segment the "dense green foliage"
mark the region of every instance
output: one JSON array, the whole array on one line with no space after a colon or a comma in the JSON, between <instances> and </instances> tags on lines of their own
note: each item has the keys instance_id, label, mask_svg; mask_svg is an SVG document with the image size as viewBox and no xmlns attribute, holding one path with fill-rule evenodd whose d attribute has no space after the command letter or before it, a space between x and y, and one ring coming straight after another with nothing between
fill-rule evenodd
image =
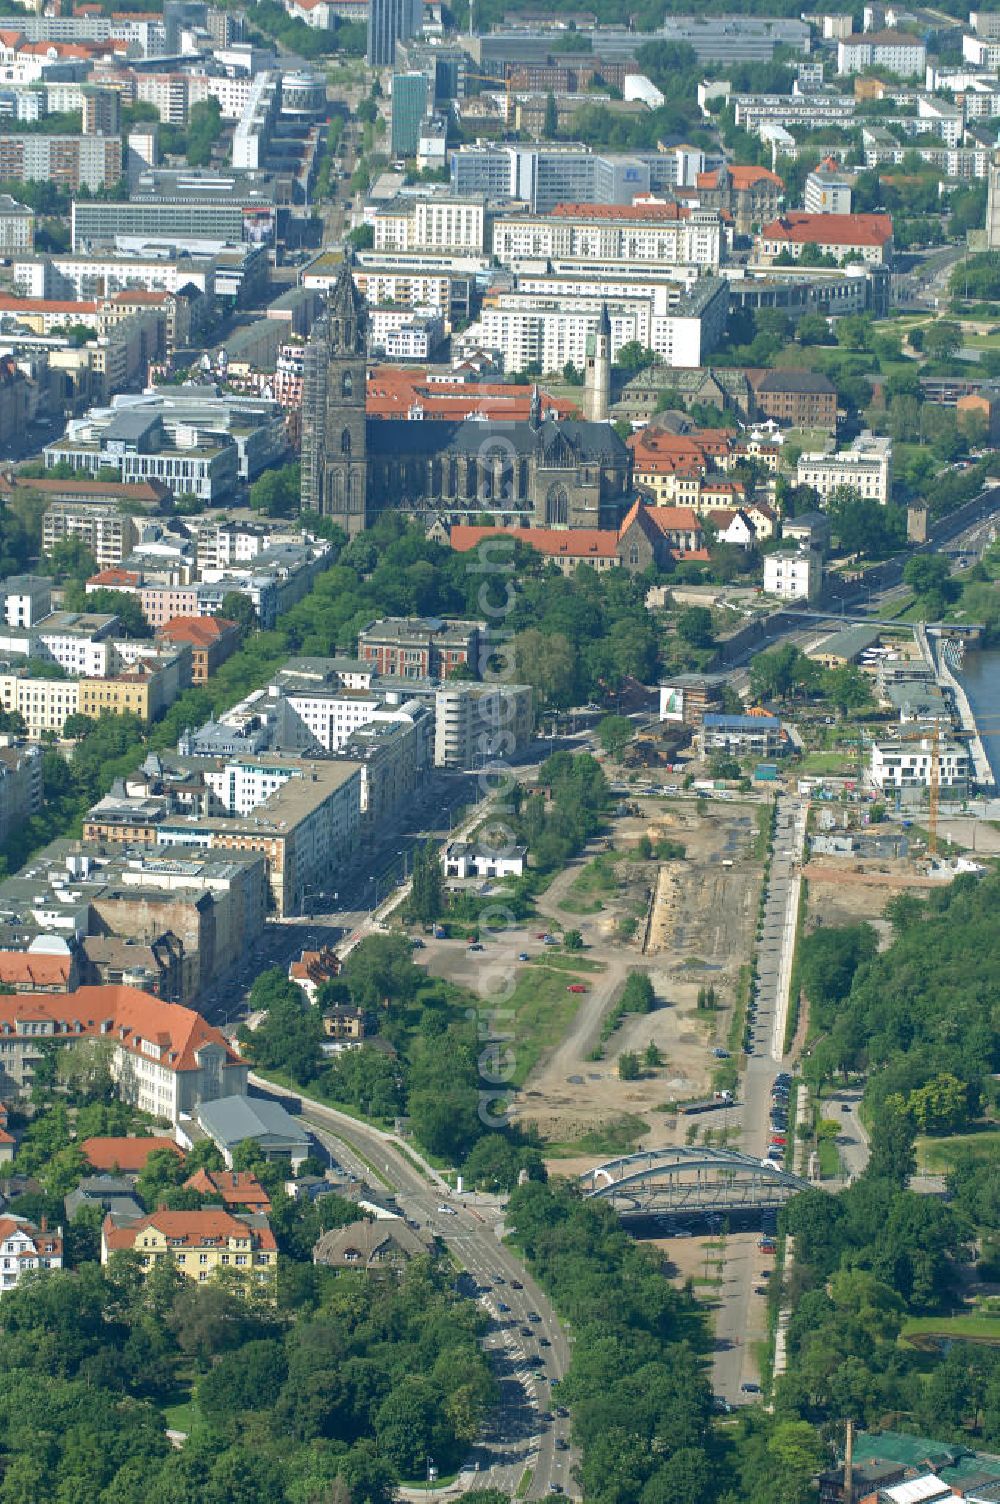
<instances>
[{"instance_id":1,"label":"dense green foliage","mask_svg":"<svg viewBox=\"0 0 1000 1504\"><path fill-rule=\"evenodd\" d=\"M0 1420L4 1465L1 1504L58 1504L75 1497L101 1504L241 1504L388 1503L398 1477L421 1476L429 1452L445 1471L457 1466L493 1396L493 1383L478 1346L479 1312L450 1292L450 1270L427 1259L416 1260L399 1280L370 1280L363 1274L329 1274L308 1264L290 1265L278 1309L248 1304L219 1283L197 1286L163 1264L143 1282L131 1257L119 1255L107 1272L90 1263L78 1271L30 1277L3 1299ZM161 1406L187 1397L193 1395L191 1435L181 1451L170 1448Z\"/></svg>"},{"instance_id":2,"label":"dense green foliage","mask_svg":"<svg viewBox=\"0 0 1000 1504\"><path fill-rule=\"evenodd\" d=\"M843 1071L866 1073L864 1106L872 1148L866 1173L839 1196L813 1190L796 1197L785 1212L785 1226L796 1237L793 1313L788 1330L789 1368L776 1385L776 1417L827 1425L848 1414L867 1425L892 1414L894 1425L922 1434L997 1447L1000 1442L1000 1362L994 1350L975 1348L961 1341L920 1348L899 1339L909 1316L959 1312L970 1285L957 1271L978 1245L981 1275L994 1278L1000 1219L1000 1155L988 1139L984 1152L958 1151L946 1202L906 1189L914 1164L914 1134L944 1134L968 1128L992 1092L997 1065L1000 998L996 953L1000 876L980 880L961 878L922 901L908 894L891 902L894 942L880 955L867 925L818 930L803 942L800 972L817 1034L804 1073L818 1084Z\"/></svg>"},{"instance_id":3,"label":"dense green foliage","mask_svg":"<svg viewBox=\"0 0 1000 1504\"><path fill-rule=\"evenodd\" d=\"M575 1335L571 1363L558 1395L572 1406L574 1438L582 1448L581 1486L588 1504L705 1504L719 1497L719 1478L711 1445L711 1393L699 1354L707 1346L704 1320L691 1297L663 1278L658 1254L635 1243L622 1229L611 1208L582 1202L571 1187L561 1182L553 1186L531 1185L517 1189L511 1197L508 1218L511 1234Z\"/></svg>"},{"instance_id":4,"label":"dense green foliage","mask_svg":"<svg viewBox=\"0 0 1000 1504\"><path fill-rule=\"evenodd\" d=\"M470 996L428 975L414 964L412 950L405 936L370 936L351 952L340 979L326 988L323 1003L342 999L374 1015L384 1047L345 1051L328 1063L321 1055L321 1014L279 970L262 974L251 991L251 1008L267 1010L261 1027L242 1036L245 1050L265 1070L278 1071L318 1098L346 1105L371 1117L389 1122L408 1114L414 1136L430 1153L460 1164L471 1158L470 1179L478 1181L486 1177L512 1186L523 1167L534 1177L544 1174L535 1140L481 1111L484 1093L496 1095L497 1050L483 1050L475 1014L469 1015ZM471 1159L483 1138L496 1141Z\"/></svg>"}]
</instances>

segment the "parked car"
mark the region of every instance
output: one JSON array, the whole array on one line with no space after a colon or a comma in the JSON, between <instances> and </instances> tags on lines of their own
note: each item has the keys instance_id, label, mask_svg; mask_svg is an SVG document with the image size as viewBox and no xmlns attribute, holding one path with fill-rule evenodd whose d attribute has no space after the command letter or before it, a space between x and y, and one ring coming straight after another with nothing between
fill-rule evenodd
<instances>
[{"instance_id":1,"label":"parked car","mask_svg":"<svg viewBox=\"0 0 1000 1504\"><path fill-rule=\"evenodd\" d=\"M530 958L528 953L523 951L518 954L518 960L521 962L527 962Z\"/></svg>"},{"instance_id":2,"label":"parked car","mask_svg":"<svg viewBox=\"0 0 1000 1504\"><path fill-rule=\"evenodd\" d=\"M468 951L471 953L483 952L485 948L483 944L476 942L478 943L473 943L468 946Z\"/></svg>"},{"instance_id":3,"label":"parked car","mask_svg":"<svg viewBox=\"0 0 1000 1504\"><path fill-rule=\"evenodd\" d=\"M745 1394L759 1394L762 1392L760 1384L750 1381L744 1381L741 1385L741 1392Z\"/></svg>"},{"instance_id":4,"label":"parked car","mask_svg":"<svg viewBox=\"0 0 1000 1504\"><path fill-rule=\"evenodd\" d=\"M574 994L583 994L588 990L586 986L582 984L576 983L568 985L567 991Z\"/></svg>"}]
</instances>

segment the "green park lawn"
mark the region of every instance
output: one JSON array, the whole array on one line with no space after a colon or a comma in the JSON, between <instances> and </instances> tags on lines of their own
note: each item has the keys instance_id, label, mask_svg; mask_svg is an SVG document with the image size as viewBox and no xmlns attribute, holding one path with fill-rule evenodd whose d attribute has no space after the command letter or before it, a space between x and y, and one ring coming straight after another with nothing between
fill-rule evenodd
<instances>
[{"instance_id":1,"label":"green park lawn","mask_svg":"<svg viewBox=\"0 0 1000 1504\"><path fill-rule=\"evenodd\" d=\"M950 1339L962 1339L992 1343L1000 1343L1000 1316L968 1314L950 1317L930 1317L910 1318L903 1326L900 1336L903 1341L911 1342L915 1339L935 1337Z\"/></svg>"},{"instance_id":2,"label":"green park lawn","mask_svg":"<svg viewBox=\"0 0 1000 1504\"><path fill-rule=\"evenodd\" d=\"M1000 1149L1000 1127L975 1133L940 1138L918 1137L915 1146L918 1170L929 1174L945 1174L950 1170L959 1155L970 1154L977 1158L985 1158L995 1155Z\"/></svg>"},{"instance_id":3,"label":"green park lawn","mask_svg":"<svg viewBox=\"0 0 1000 1504\"><path fill-rule=\"evenodd\" d=\"M521 1087L543 1052L555 1046L563 1037L584 995L571 993L567 989L575 980L581 980L581 974L560 965L549 967L544 957L535 963L521 972L511 995L502 1005L514 1015L509 1029L513 1036L509 1046L516 1060L511 1084Z\"/></svg>"},{"instance_id":4,"label":"green park lawn","mask_svg":"<svg viewBox=\"0 0 1000 1504\"><path fill-rule=\"evenodd\" d=\"M857 770L857 755L851 748L841 751L813 751L805 753L801 759L798 770L801 774L812 775L847 775Z\"/></svg>"}]
</instances>

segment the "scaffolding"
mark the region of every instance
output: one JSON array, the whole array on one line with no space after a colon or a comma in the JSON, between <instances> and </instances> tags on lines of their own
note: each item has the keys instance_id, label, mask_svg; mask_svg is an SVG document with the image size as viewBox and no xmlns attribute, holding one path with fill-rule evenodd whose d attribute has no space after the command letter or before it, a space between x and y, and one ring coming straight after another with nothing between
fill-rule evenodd
<instances>
[{"instance_id":1,"label":"scaffolding","mask_svg":"<svg viewBox=\"0 0 1000 1504\"><path fill-rule=\"evenodd\" d=\"M303 361L303 388L301 420L301 509L322 515L325 465L325 439L330 351L330 335L329 316L324 314L313 326L305 349Z\"/></svg>"}]
</instances>

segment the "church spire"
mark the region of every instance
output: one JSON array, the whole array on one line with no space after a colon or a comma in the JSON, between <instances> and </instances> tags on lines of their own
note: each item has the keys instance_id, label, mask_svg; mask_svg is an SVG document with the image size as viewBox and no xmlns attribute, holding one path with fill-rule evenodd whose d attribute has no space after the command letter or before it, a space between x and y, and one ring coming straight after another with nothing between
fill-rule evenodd
<instances>
[{"instance_id":1,"label":"church spire","mask_svg":"<svg viewBox=\"0 0 1000 1504\"><path fill-rule=\"evenodd\" d=\"M542 419L542 407L539 389L536 382L532 389L529 412L529 424L532 429L536 430L540 427Z\"/></svg>"}]
</instances>

